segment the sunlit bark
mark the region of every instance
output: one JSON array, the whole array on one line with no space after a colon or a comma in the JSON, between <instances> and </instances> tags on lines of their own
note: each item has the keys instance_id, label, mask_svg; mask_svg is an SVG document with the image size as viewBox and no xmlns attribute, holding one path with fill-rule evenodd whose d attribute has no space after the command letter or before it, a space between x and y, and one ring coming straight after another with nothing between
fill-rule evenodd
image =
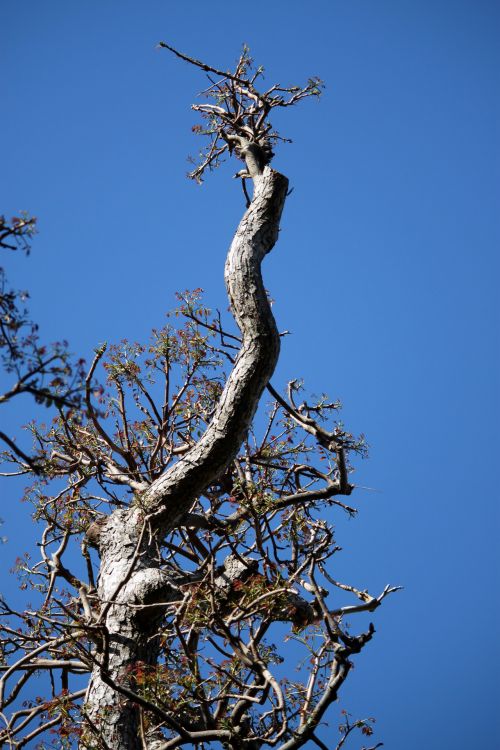
<instances>
[{"instance_id":1,"label":"sunlit bark","mask_svg":"<svg viewBox=\"0 0 500 750\"><path fill-rule=\"evenodd\" d=\"M254 174L254 196L238 227L227 257L225 272L226 284L232 311L242 334L242 346L207 430L193 449L148 488L140 500L141 510L115 511L108 519L100 532L98 544L101 558L98 594L106 615L100 620L108 641L101 641L101 655L97 654L87 698L87 708L90 720L112 750L141 750L138 708L122 693L117 692L116 685L133 690L128 670L137 662L154 663L157 655L157 639L151 639L154 630L151 620L138 617L127 604L139 605L154 596L164 595L169 585L161 575L155 555L155 540L175 525L190 508L196 496L222 473L234 458L252 421L261 395L273 372L279 355L279 336L262 280L261 263L276 241L288 184L284 176L266 167L262 173ZM87 738L82 747L92 746ZM112 600L113 604L107 608L105 603Z\"/></svg>"}]
</instances>

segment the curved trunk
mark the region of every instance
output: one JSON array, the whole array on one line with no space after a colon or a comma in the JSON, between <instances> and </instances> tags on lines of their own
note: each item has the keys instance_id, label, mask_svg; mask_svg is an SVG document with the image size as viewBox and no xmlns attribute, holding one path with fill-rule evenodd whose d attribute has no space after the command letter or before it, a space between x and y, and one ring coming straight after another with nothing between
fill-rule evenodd
<instances>
[{"instance_id":1,"label":"curved trunk","mask_svg":"<svg viewBox=\"0 0 500 750\"><path fill-rule=\"evenodd\" d=\"M148 619L141 619L133 605L168 599L170 589L155 559L155 544L150 532L152 527L159 537L174 526L190 508L195 498L224 471L236 455L253 418L261 395L271 376L278 360L280 340L261 276L261 262L277 240L281 215L288 187L288 178L266 167L261 174L254 174L254 197L237 230L226 261L225 278L232 311L242 334L242 346L207 430L189 453L149 487L141 499L141 509L116 510L105 523L99 537L101 564L97 593L102 604L100 622L104 638L97 642L96 661L86 698L86 713L105 743L100 745L91 734L81 741L81 748L107 747L111 750L143 750L145 746L140 736L139 710L125 692L133 687L132 667L139 661L154 664L158 656L158 642L154 637L155 623ZM143 541L144 511L147 515L148 531Z\"/></svg>"},{"instance_id":2,"label":"curved trunk","mask_svg":"<svg viewBox=\"0 0 500 750\"><path fill-rule=\"evenodd\" d=\"M266 166L262 174L254 175L254 197L240 223L230 248L225 267L225 280L232 311L242 334L242 346L219 401L213 419L201 439L186 456L150 486L141 499L141 504L149 512L157 514L163 529L172 528L182 515L189 510L194 498L223 472L236 455L254 415L261 395L275 368L279 355L280 339L263 284L261 272L261 261L274 245L278 236L280 219L288 187L288 179Z\"/></svg>"}]
</instances>

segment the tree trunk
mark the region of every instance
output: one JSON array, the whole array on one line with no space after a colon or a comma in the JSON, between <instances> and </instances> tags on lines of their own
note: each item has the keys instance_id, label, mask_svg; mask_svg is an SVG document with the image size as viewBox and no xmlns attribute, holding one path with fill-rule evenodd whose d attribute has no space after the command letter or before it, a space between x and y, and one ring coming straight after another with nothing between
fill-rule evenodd
<instances>
[{"instance_id":1,"label":"tree trunk","mask_svg":"<svg viewBox=\"0 0 500 750\"><path fill-rule=\"evenodd\" d=\"M111 750L142 750L139 729L139 711L134 702L115 689L116 685L126 689L134 690L134 671L138 663L155 664L158 656L159 644L154 635L161 611L155 617L148 609L148 617L141 616L141 611L135 606L149 602L152 590L157 597L160 592L167 598L169 594L168 586L155 562L149 559L147 552L137 556L143 522L143 512L138 509L132 511L117 510L111 515L100 536L99 544L101 556L101 563L98 584L98 594L101 605L101 618L104 628L96 627L96 664L93 670L85 702L90 722L96 729L96 736L88 735L82 742L82 748L107 747ZM107 745L95 741L98 734ZM114 602L107 607L105 603Z\"/></svg>"},{"instance_id":2,"label":"tree trunk","mask_svg":"<svg viewBox=\"0 0 500 750\"><path fill-rule=\"evenodd\" d=\"M86 710L97 735L81 739L81 748L107 747L111 750L143 750L144 746L140 737L138 707L123 693L134 687L131 669L139 661L155 665L160 647L154 636L156 624L151 616L141 618L139 611L131 606L153 601L165 601L172 591L155 558L155 543L188 512L195 498L224 471L236 455L253 418L261 395L275 368L279 353L279 336L263 284L260 267L263 259L277 240L281 215L289 182L284 176L266 167L262 173L254 174L254 197L237 230L227 258L225 276L231 308L242 334L242 346L207 430L190 452L150 486L140 500L141 508L114 511L101 529L98 542L101 564L98 585L101 613L98 623L103 627L101 637L97 629L96 665L91 676L86 702ZM105 744L95 741L98 734ZM113 686L121 686L121 693Z\"/></svg>"},{"instance_id":3,"label":"tree trunk","mask_svg":"<svg viewBox=\"0 0 500 750\"><path fill-rule=\"evenodd\" d=\"M287 178L266 166L262 174L254 176L254 197L237 230L228 254L225 270L226 286L233 314L242 334L242 346L219 401L213 419L201 439L185 457L151 485L142 498L143 506L150 512L160 513L163 529L172 528L183 514L188 511L194 498L198 495L224 471L237 453L254 416L260 397L274 371L279 356L280 340L261 276L261 262L277 241L281 215L288 186Z\"/></svg>"}]
</instances>

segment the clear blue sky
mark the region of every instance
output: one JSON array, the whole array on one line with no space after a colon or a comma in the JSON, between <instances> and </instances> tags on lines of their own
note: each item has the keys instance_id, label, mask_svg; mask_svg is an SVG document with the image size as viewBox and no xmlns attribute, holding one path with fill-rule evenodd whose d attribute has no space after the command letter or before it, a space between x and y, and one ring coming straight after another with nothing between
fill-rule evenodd
<instances>
[{"instance_id":1,"label":"clear blue sky","mask_svg":"<svg viewBox=\"0 0 500 750\"><path fill-rule=\"evenodd\" d=\"M345 548L336 574L377 593L388 582L406 586L374 616L378 634L359 659L339 705L360 716L377 716L377 737L393 750L492 750L500 745L498 722L498 501L498 381L499 177L500 5L493 0L324 0L239 3L106 0L90 2L3 0L1 5L2 153L0 207L9 217L24 208L39 217L39 231L31 258L9 258L11 282L32 292L31 308L46 340L68 338L74 351L88 358L97 342L127 338L145 340L151 327L161 325L178 289L204 287L208 304L224 308L223 267L225 253L243 207L240 189L230 177L238 167L226 165L200 188L185 179L187 154L197 151L189 105L204 81L196 71L153 46L162 39L221 68L231 65L246 41L271 82L298 83L314 73L327 82L322 102L306 102L279 122L295 143L280 148L273 166L288 174L295 189L287 204L280 241L266 263L265 274L281 329L291 329L274 382L279 387L293 377L303 377L310 389L343 399L347 425L368 435L372 459L362 464L355 480L378 490L358 492L359 519L338 524L338 542ZM13 489L3 484L1 513L9 542L0 549L2 564L8 569L31 530Z\"/></svg>"}]
</instances>

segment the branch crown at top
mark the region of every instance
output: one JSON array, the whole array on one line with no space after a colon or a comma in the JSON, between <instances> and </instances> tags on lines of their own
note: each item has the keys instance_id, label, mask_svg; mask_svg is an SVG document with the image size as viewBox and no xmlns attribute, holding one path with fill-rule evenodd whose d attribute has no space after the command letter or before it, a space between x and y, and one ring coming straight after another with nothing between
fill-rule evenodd
<instances>
[{"instance_id":1,"label":"branch crown at top","mask_svg":"<svg viewBox=\"0 0 500 750\"><path fill-rule=\"evenodd\" d=\"M210 84L201 94L208 102L192 105L193 110L200 113L204 123L192 126L193 132L207 137L206 145L200 150L198 163L193 158L194 169L187 175L201 184L205 172L210 171L220 165L226 152L246 161L246 168L237 173L235 177L253 177L261 173L274 156L273 148L278 141L291 142L277 132L267 118L275 107L289 107L308 97L320 97L324 85L318 77L309 78L305 86L284 87L279 84L275 84L263 92L256 90L256 81L263 76L264 70L262 66L255 67L248 47L244 45L234 72L223 71L182 53L163 41L157 46L167 49L183 60L205 71Z\"/></svg>"}]
</instances>

